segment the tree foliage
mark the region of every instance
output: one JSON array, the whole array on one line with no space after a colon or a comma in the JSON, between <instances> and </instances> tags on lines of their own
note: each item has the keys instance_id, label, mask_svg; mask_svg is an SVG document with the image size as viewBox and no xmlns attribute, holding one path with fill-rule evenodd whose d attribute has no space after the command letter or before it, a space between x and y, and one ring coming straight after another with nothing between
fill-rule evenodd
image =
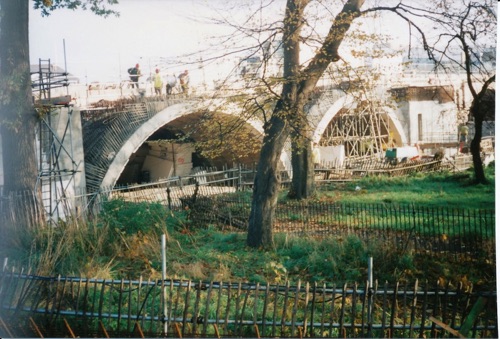
<instances>
[{"instance_id":1,"label":"tree foliage","mask_svg":"<svg viewBox=\"0 0 500 339\"><path fill-rule=\"evenodd\" d=\"M48 16L52 11L60 9L65 8L72 10L82 9L83 10L89 10L97 15L105 17L112 15L118 16L120 14L113 9L110 8L110 6L118 4L118 0L84 0L86 1L78 0L33 0L34 4L34 8L39 10L43 16Z\"/></svg>"}]
</instances>

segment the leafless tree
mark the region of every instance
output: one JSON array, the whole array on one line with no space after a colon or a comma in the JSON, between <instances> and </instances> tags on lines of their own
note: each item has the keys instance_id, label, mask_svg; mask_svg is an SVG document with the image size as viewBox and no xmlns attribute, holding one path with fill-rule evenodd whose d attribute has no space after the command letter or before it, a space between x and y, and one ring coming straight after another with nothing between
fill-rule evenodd
<instances>
[{"instance_id":1,"label":"leafless tree","mask_svg":"<svg viewBox=\"0 0 500 339\"><path fill-rule=\"evenodd\" d=\"M472 96L472 101L469 108L470 116L473 120L475 133L470 145L470 150L472 155L476 182L485 184L486 180L481 153L481 145L483 122L487 119L494 119L495 91L492 86L495 82L496 72L496 47L497 19L497 10L498 2L492 0L463 1L435 0L427 2L417 2L411 5L400 2L394 7L378 7L372 8L368 11L388 11L407 21L410 28L419 39L422 46L426 51L429 59L435 62L435 71L442 74L460 74L464 76L467 87ZM426 30L422 27L432 27L432 31ZM458 48L461 53L453 53ZM409 53L411 53L411 46L408 47Z\"/></svg>"}]
</instances>

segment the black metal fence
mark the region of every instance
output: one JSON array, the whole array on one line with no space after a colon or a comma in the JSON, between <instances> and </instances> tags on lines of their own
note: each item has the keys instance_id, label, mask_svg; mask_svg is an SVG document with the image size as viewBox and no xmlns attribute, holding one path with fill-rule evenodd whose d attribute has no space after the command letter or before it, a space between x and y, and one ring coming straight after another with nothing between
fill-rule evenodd
<instances>
[{"instance_id":1,"label":"black metal fence","mask_svg":"<svg viewBox=\"0 0 500 339\"><path fill-rule=\"evenodd\" d=\"M391 203L376 203L370 204L329 202L312 200L304 201L279 201L275 212L274 231L292 234L318 236L344 236L352 234L368 241L388 241L401 248L425 252L438 255L445 253L451 254L451 258L460 259L466 256L473 258L486 258L495 261L495 230L496 218L494 209L470 209L446 207L426 207L414 205ZM101 193L98 199L100 205L104 202L103 197L124 199L125 201L138 202L146 201L160 203L173 210L187 210L193 223L199 226L215 225L221 227L231 227L235 231L245 231L248 223L251 205L251 194L244 190L245 175L237 170L204 173L193 177L171 179L167 181L116 189Z\"/></svg>"},{"instance_id":2,"label":"black metal fence","mask_svg":"<svg viewBox=\"0 0 500 339\"><path fill-rule=\"evenodd\" d=\"M442 207L425 207L413 205L344 203L309 201L287 201L278 203L275 214L274 225L275 231L302 235L325 236L329 235L344 236L352 234L367 240L373 239L393 242L395 245L436 254L448 252L456 256L465 255L476 257L481 253L481 257L487 256L494 260L495 254L495 210L477 210ZM235 199L228 195L221 194L216 196L206 196L187 200L192 218L199 224L216 224L222 227L229 225L245 231L250 213L250 201L243 199Z\"/></svg>"},{"instance_id":3,"label":"black metal fence","mask_svg":"<svg viewBox=\"0 0 500 339\"><path fill-rule=\"evenodd\" d=\"M415 283L410 284L402 283L369 286L313 284L282 285L166 280L108 280L62 277L41 277L3 271L0 275L0 333L2 337L32 336L134 337L142 336L153 337L280 337L456 337L498 337L497 308L497 292L475 293L466 286L443 286Z\"/></svg>"}]
</instances>

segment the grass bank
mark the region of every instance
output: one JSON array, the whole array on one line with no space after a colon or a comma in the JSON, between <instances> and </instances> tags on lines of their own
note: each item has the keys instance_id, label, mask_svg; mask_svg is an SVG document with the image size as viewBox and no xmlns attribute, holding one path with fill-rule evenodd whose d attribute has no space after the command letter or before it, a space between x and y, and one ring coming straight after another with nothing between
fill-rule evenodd
<instances>
[{"instance_id":1,"label":"grass bank","mask_svg":"<svg viewBox=\"0 0 500 339\"><path fill-rule=\"evenodd\" d=\"M287 280L294 282L299 280L323 283L365 282L367 275L367 259L373 256L375 280L388 281L421 279L432 281L472 283L479 288L495 289L495 262L481 261L448 262L445 256L439 258L415 254L410 251L402 251L382 243L373 242L366 244L354 236L328 237L322 239L276 234L274 249L266 251L246 248L246 234L225 232L209 225L203 228L194 227L184 211L174 213L155 203L128 203L115 199L107 203L99 217L91 221L71 220L61 223L56 227L34 227L28 230L10 229L8 238L4 238L0 254L19 266L31 267L34 273L42 275L63 275L113 279L161 278L160 236L167 234L167 273L170 278L202 280L282 283ZM471 185L471 172L458 175L441 174L403 178L365 178L360 181L333 185L321 189L315 200L329 200L360 203L371 203L385 201L433 206L466 206L470 208L494 208L494 169L488 168L489 185Z\"/></svg>"}]
</instances>

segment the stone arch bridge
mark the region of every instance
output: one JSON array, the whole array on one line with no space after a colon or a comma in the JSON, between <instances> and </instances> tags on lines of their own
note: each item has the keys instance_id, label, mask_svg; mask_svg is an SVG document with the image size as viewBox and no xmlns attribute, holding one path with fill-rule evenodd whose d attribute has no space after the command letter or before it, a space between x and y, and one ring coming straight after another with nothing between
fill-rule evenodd
<instances>
[{"instance_id":1,"label":"stone arch bridge","mask_svg":"<svg viewBox=\"0 0 500 339\"><path fill-rule=\"evenodd\" d=\"M133 154L156 132L166 126L170 126L178 130L200 118L200 108L209 109L213 104L213 100L198 98L171 98L160 100L148 97L132 102L125 102L119 107L101 107L81 111L82 132L86 188L89 193L105 188L113 187L123 173ZM319 143L326 153L327 147L334 148L340 145L351 156L354 149L358 152L362 147L364 156L379 151L390 142L396 142L399 146L411 143L410 119L396 109L384 108L383 111L360 105L359 101L337 89L324 88L317 92L307 108L313 130L313 141ZM248 127L258 134L262 134L262 127L259 122L247 121ZM281 159L286 167L290 160L285 149ZM450 109L450 102L438 102L441 110ZM357 115L358 119L345 119ZM436 105L436 98L431 100Z\"/></svg>"}]
</instances>

